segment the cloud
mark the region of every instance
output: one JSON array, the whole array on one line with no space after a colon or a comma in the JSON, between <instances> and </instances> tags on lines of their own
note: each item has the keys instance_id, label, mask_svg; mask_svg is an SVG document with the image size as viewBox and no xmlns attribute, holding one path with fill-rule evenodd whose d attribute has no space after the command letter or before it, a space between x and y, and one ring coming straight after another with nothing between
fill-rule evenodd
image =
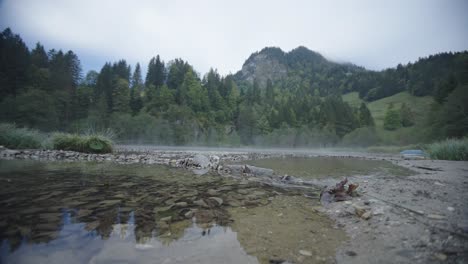
<instances>
[{"instance_id":1,"label":"cloud","mask_svg":"<svg viewBox=\"0 0 468 264\"><path fill-rule=\"evenodd\" d=\"M105 1L4 0L0 5L0 21L2 28L8 26L21 35L31 45L37 41L44 43L47 48L73 49L79 56L85 69L93 68L97 70L104 62L124 58L133 63L140 62L144 67L151 57L159 54L166 61L179 57L189 61L199 71L203 73L214 67L224 74L236 72L251 53L267 46L277 46L287 51L301 45L322 53L332 59L351 62L373 69L380 69L415 60L420 57L439 52L468 50L468 34L464 33L468 25L468 18L465 14L468 7L467 1L415 0L375 1L371 0L349 1L340 0L324 1L248 1L244 0L232 1L201 0L195 1Z\"/></svg>"}]
</instances>

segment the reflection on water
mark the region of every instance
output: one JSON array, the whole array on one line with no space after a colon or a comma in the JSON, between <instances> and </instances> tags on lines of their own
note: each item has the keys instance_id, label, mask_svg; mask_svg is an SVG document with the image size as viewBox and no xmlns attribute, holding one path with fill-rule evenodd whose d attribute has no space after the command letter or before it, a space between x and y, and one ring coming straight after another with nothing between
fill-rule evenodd
<instances>
[{"instance_id":1,"label":"reflection on water","mask_svg":"<svg viewBox=\"0 0 468 264\"><path fill-rule=\"evenodd\" d=\"M226 207L249 207L268 204L278 191L262 188L258 184L231 180L209 175L194 176L185 171L159 166L125 165L82 163L47 163L28 161L0 161L0 219L1 263L139 263L143 262L162 263L256 263L256 258L246 254L238 242L236 233L226 226L232 220Z\"/></svg>"},{"instance_id":2,"label":"reflection on water","mask_svg":"<svg viewBox=\"0 0 468 264\"><path fill-rule=\"evenodd\" d=\"M328 157L312 157L308 158L296 157L288 157L284 158L273 158L253 160L242 162L246 164L271 169L281 175L287 174L298 177L307 178L344 177L354 175L384 174L398 176L405 176L413 174L411 170L395 165L388 161L378 160L371 160L356 158Z\"/></svg>"},{"instance_id":3,"label":"reflection on water","mask_svg":"<svg viewBox=\"0 0 468 264\"><path fill-rule=\"evenodd\" d=\"M135 244L135 215L131 212L126 223L113 224L108 238L104 240L94 231L87 231L85 223L75 222L70 213L63 213L63 227L58 231L55 239L46 243L28 243L27 239L23 240L20 246L12 253L8 240L3 240L0 251L2 263L125 263L257 263L256 258L246 254L237 240L237 235L228 227L223 227L215 225L207 229L200 228L195 223L191 223L183 232L180 238L169 243L155 236L150 237Z\"/></svg>"}]
</instances>

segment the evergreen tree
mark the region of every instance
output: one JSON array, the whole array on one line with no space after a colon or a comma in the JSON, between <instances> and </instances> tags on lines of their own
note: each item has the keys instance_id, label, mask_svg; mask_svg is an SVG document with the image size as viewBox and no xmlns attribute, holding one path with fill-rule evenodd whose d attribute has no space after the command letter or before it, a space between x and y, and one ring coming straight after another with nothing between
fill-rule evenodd
<instances>
[{"instance_id":1,"label":"evergreen tree","mask_svg":"<svg viewBox=\"0 0 468 264\"><path fill-rule=\"evenodd\" d=\"M401 105L400 112L401 123L403 127L408 127L414 125L414 117L412 112L410 108L404 103Z\"/></svg>"},{"instance_id":2,"label":"evergreen tree","mask_svg":"<svg viewBox=\"0 0 468 264\"><path fill-rule=\"evenodd\" d=\"M268 79L266 85L266 93L265 95L266 99L266 103L270 105L272 105L274 102L274 92L272 83L270 79Z\"/></svg>"},{"instance_id":3,"label":"evergreen tree","mask_svg":"<svg viewBox=\"0 0 468 264\"><path fill-rule=\"evenodd\" d=\"M113 74L117 76L117 77L125 80L130 83L131 68L124 59L122 59L112 65L112 70Z\"/></svg>"},{"instance_id":4,"label":"evergreen tree","mask_svg":"<svg viewBox=\"0 0 468 264\"><path fill-rule=\"evenodd\" d=\"M146 86L153 85L156 87L158 87L162 86L165 82L165 65L164 63L160 58L158 54L157 56L152 58L149 63L148 65L148 69L145 82Z\"/></svg>"},{"instance_id":5,"label":"evergreen tree","mask_svg":"<svg viewBox=\"0 0 468 264\"><path fill-rule=\"evenodd\" d=\"M384 129L389 130L395 130L401 127L402 125L400 114L400 112L395 109L394 109L391 107L390 106L387 110L387 111L384 118Z\"/></svg>"},{"instance_id":6,"label":"evergreen tree","mask_svg":"<svg viewBox=\"0 0 468 264\"><path fill-rule=\"evenodd\" d=\"M22 88L27 84L28 78L28 70L30 62L30 56L28 48L19 35L16 35L8 28L1 32L0 36L0 98L3 98L8 95L17 95Z\"/></svg>"},{"instance_id":7,"label":"evergreen tree","mask_svg":"<svg viewBox=\"0 0 468 264\"><path fill-rule=\"evenodd\" d=\"M448 79L442 82L437 86L435 91L434 98L439 104L441 104L445 101L447 97L457 86L457 80L456 80L454 75L452 73L448 78Z\"/></svg>"},{"instance_id":8,"label":"evergreen tree","mask_svg":"<svg viewBox=\"0 0 468 264\"><path fill-rule=\"evenodd\" d=\"M48 68L49 64L49 60L46 52L43 46L39 43L37 43L35 48L31 51L31 64L38 68Z\"/></svg>"},{"instance_id":9,"label":"evergreen tree","mask_svg":"<svg viewBox=\"0 0 468 264\"><path fill-rule=\"evenodd\" d=\"M112 110L113 112L124 113L129 113L130 111L130 92L129 85L128 81L122 78L114 78L113 83L113 93L112 95L113 99Z\"/></svg>"},{"instance_id":10,"label":"evergreen tree","mask_svg":"<svg viewBox=\"0 0 468 264\"><path fill-rule=\"evenodd\" d=\"M365 103L361 103L361 105L359 109L359 120L361 127L371 126L375 126L374 121L370 111Z\"/></svg>"},{"instance_id":11,"label":"evergreen tree","mask_svg":"<svg viewBox=\"0 0 468 264\"><path fill-rule=\"evenodd\" d=\"M135 69L131 79L131 86L132 90L134 90L138 92L133 92L134 95L138 94L138 95L143 91L145 86L144 86L141 73L141 68L139 63L137 63L135 67Z\"/></svg>"}]
</instances>

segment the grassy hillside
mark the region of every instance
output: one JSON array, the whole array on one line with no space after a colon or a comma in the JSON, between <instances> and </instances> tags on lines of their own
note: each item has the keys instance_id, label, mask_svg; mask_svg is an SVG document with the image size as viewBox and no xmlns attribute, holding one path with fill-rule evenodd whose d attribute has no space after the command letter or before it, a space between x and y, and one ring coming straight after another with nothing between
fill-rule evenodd
<instances>
[{"instance_id":1,"label":"grassy hillside","mask_svg":"<svg viewBox=\"0 0 468 264\"><path fill-rule=\"evenodd\" d=\"M381 139L383 144L394 144L403 145L422 142L423 141L428 130L425 126L425 120L430 109L431 104L433 100L431 96L418 97L410 95L408 92L402 92L392 96L384 98L368 103L368 107L371 112L376 124L377 133ZM390 103L393 103L395 108L399 109L404 102L410 108L414 114L415 120L415 125L411 127L401 128L394 131L388 131L383 129L383 122L386 111ZM354 107L358 107L362 101L358 96L358 92L354 92L343 95L343 100L347 102Z\"/></svg>"}]
</instances>

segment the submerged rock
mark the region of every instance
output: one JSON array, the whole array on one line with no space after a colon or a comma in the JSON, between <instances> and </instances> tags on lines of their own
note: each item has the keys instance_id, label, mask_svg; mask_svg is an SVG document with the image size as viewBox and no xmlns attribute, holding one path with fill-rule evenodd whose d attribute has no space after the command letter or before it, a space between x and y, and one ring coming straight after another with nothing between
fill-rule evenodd
<instances>
[{"instance_id":1,"label":"submerged rock","mask_svg":"<svg viewBox=\"0 0 468 264\"><path fill-rule=\"evenodd\" d=\"M223 199L222 199L218 197L209 197L209 199L215 201L217 204L219 206L223 204Z\"/></svg>"}]
</instances>

